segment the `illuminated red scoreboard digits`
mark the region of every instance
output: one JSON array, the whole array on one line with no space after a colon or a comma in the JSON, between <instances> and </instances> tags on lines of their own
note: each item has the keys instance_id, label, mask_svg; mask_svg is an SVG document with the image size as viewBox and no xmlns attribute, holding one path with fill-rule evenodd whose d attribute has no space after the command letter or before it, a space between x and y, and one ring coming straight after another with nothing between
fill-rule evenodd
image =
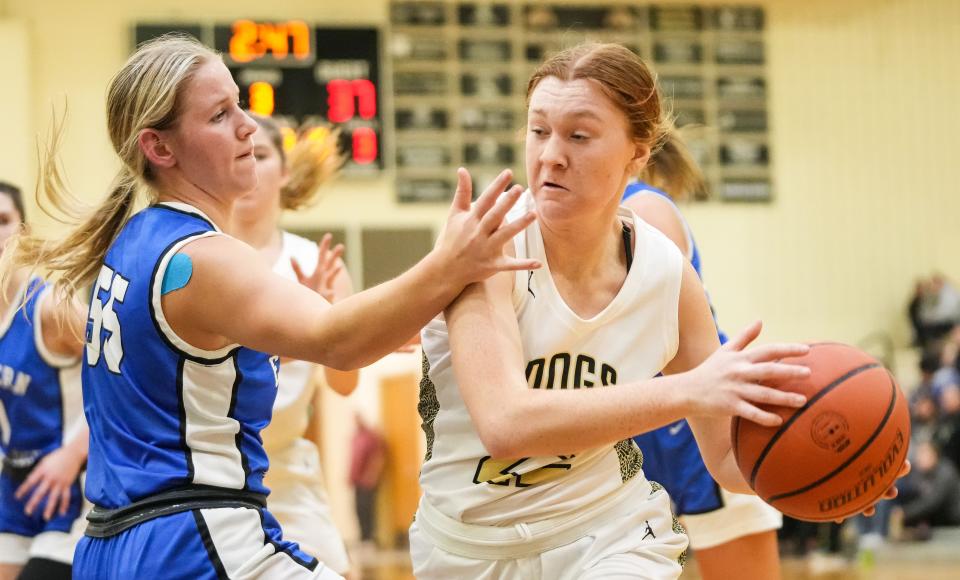
<instances>
[{"instance_id":1,"label":"illuminated red scoreboard digits","mask_svg":"<svg viewBox=\"0 0 960 580\"><path fill-rule=\"evenodd\" d=\"M343 171L348 174L376 173L383 167L379 90L379 32L372 28L339 28L311 27L298 20L267 22L238 20L228 25L217 25L214 31L214 46L224 54L225 59L241 90L241 98L249 109L259 115L280 117L293 125L337 125L340 129L340 147L348 161Z\"/></svg>"},{"instance_id":2,"label":"illuminated red scoreboard digits","mask_svg":"<svg viewBox=\"0 0 960 580\"><path fill-rule=\"evenodd\" d=\"M327 82L328 106L327 118L332 123L347 123L358 117L366 121L377 118L377 92L374 83L368 79L334 79ZM379 146L376 132L371 127L361 126L352 131L351 141L352 161L362 166L374 163L379 155Z\"/></svg>"}]
</instances>

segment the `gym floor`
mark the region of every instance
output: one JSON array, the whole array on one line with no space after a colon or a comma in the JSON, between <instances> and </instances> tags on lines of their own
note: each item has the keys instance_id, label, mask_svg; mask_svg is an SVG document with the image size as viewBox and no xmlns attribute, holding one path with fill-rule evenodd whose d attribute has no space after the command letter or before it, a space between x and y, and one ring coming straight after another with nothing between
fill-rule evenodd
<instances>
[{"instance_id":1,"label":"gym floor","mask_svg":"<svg viewBox=\"0 0 960 580\"><path fill-rule=\"evenodd\" d=\"M872 557L852 555L832 558L816 554L807 558L786 558L783 562L783 580L955 580L960 577L960 528L936 530L933 538L927 542L893 543L886 545ZM370 564L363 568L362 580L414 580L406 551L393 551L377 551L362 560ZM694 557L686 566L680 580L702 580Z\"/></svg>"}]
</instances>

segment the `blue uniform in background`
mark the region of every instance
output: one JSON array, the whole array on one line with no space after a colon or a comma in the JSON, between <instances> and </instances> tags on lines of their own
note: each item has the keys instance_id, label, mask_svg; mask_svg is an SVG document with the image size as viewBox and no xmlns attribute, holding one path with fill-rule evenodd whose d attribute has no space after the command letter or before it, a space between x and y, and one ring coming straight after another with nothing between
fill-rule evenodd
<instances>
[{"instance_id":1,"label":"blue uniform in background","mask_svg":"<svg viewBox=\"0 0 960 580\"><path fill-rule=\"evenodd\" d=\"M90 427L91 437L86 494L95 507L87 534L78 547L73 577L94 579L165 578L222 578L251 573L258 577L323 577L325 568L291 542L283 541L278 523L264 506L267 492L262 482L268 464L259 433L269 422L277 388L279 359L234 344L213 352L195 348L176 335L163 316L161 301L167 269L178 250L191 241L219 233L213 223L191 206L170 203L153 206L138 213L125 225L107 253L92 294L83 371L84 410Z\"/></svg>"},{"instance_id":2,"label":"blue uniform in background","mask_svg":"<svg viewBox=\"0 0 960 580\"><path fill-rule=\"evenodd\" d=\"M704 463L691 429L684 418L671 425L634 437L644 456L643 469L648 478L665 486L676 504L677 515L695 515L714 511L724 506L719 486L709 473ZM662 191L642 182L628 184L624 192L623 202L635 195L659 195L674 204L669 195ZM688 257L694 269L702 280L700 254L692 235L688 232L688 240L690 251ZM721 344L727 342L727 337L718 329Z\"/></svg>"},{"instance_id":3,"label":"blue uniform in background","mask_svg":"<svg viewBox=\"0 0 960 580\"><path fill-rule=\"evenodd\" d=\"M72 543L60 538L55 540L57 553L38 552L33 540L43 534L48 538L61 534L68 534L81 513L82 499L79 480L73 483L69 507L65 516L57 512L49 522L42 517L47 500L43 500L30 517L23 512L30 495L18 500L13 495L31 471L43 458L63 445L68 431L75 426L80 414L80 393L76 374L79 361L49 352L43 343L40 304L48 296L49 288L40 279L34 278L25 284L11 304L18 305L26 294L27 300L20 309L11 308L0 322L0 453L4 462L0 479L0 562L24 563L32 556L60 561L69 564L72 557Z\"/></svg>"}]
</instances>

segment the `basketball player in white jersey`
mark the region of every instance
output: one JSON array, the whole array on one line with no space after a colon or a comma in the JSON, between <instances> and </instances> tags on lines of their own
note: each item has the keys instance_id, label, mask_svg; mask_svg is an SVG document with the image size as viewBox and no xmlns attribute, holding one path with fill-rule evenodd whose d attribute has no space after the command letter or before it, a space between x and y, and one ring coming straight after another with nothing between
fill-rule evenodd
<instances>
[{"instance_id":1,"label":"basketball player in white jersey","mask_svg":"<svg viewBox=\"0 0 960 580\"><path fill-rule=\"evenodd\" d=\"M708 467L720 484L735 492L750 493L733 460L730 445L730 417L737 415L768 426L780 424L780 417L757 405L802 406L805 397L766 386L778 380L808 376L808 369L774 361L807 352L805 345L785 344L744 349L760 332L756 323L721 349L702 285L673 243L618 204L627 179L641 170L661 135L663 119L652 74L637 56L621 46L588 44L561 52L539 67L529 83L526 161L530 192L521 201L524 210L536 208L539 220L512 240L515 256L540 260L546 267L533 273L499 275L471 286L423 331L424 367L420 407L429 446L420 479L424 494L410 534L414 574L419 578L524 579L677 578L688 539L672 516L666 491L643 476L641 455L629 437L688 417Z\"/></svg>"},{"instance_id":2,"label":"basketball player in white jersey","mask_svg":"<svg viewBox=\"0 0 960 580\"><path fill-rule=\"evenodd\" d=\"M280 127L274 119L251 114L260 127L254 135L254 155L257 161L258 185L254 191L239 199L235 208L235 236L260 251L276 273L292 280L314 280L318 285L315 289L332 303L352 294L352 283L339 257L343 247L330 248L330 238L326 235L321 245L278 228L282 210L296 210L312 203L321 185L332 177L341 163L336 150L336 134L331 132L326 140L299 139L290 151L285 151ZM264 483L271 491L267 504L280 523L286 537L342 575L347 575L350 566L343 540L332 520L319 458L317 432L319 394L314 376L317 367L311 363L289 359L281 362L278 391L271 423L261 434L271 464ZM340 371L323 366L325 381L340 394L348 395L357 385L358 371Z\"/></svg>"}]
</instances>

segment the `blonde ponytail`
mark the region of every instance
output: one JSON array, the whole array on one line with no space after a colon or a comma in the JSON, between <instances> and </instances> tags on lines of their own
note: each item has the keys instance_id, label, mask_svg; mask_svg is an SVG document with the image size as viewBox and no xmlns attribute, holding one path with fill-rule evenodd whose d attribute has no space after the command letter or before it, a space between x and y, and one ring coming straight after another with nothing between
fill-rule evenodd
<instances>
[{"instance_id":1,"label":"blonde ponytail","mask_svg":"<svg viewBox=\"0 0 960 580\"><path fill-rule=\"evenodd\" d=\"M282 128L274 118L251 114L261 128L267 135L280 157L289 174L287 182L280 192L280 207L285 210L297 210L312 204L317 200L319 189L336 177L344 161L338 149L340 134L340 130L318 125L310 125L302 127L295 134L292 129ZM285 143L284 131L288 131L291 136L295 135L294 144L288 148Z\"/></svg>"},{"instance_id":2,"label":"blonde ponytail","mask_svg":"<svg viewBox=\"0 0 960 580\"><path fill-rule=\"evenodd\" d=\"M154 195L149 165L138 144L139 133L146 128L169 129L179 116L181 93L199 66L218 55L191 37L180 35L166 35L141 45L111 81L107 99L107 121L112 145L124 165L113 180L107 198L94 207L81 203L65 186L57 155L63 132L63 119L54 120L45 151L41 154L36 195L38 206L54 218L70 227L68 234L60 240L46 240L24 231L9 241L0 266L0 282L16 269L24 268L53 282L64 298L74 298L81 290L94 282L108 249L124 225L146 200L140 201L141 191Z\"/></svg>"}]
</instances>

